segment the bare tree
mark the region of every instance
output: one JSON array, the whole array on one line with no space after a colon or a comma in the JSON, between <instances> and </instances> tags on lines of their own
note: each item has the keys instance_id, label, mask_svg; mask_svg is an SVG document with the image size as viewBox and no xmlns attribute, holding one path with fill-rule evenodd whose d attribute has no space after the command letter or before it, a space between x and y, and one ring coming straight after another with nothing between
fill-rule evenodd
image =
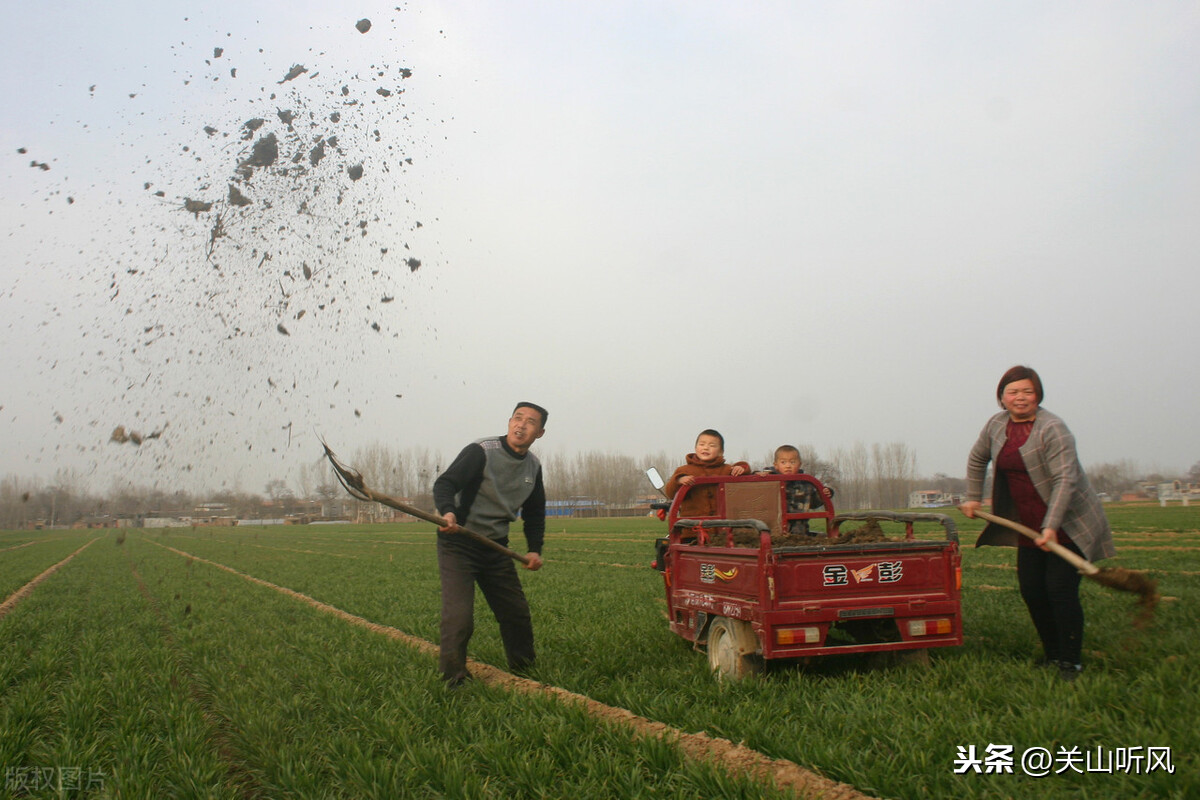
<instances>
[{"instance_id":1,"label":"bare tree","mask_svg":"<svg viewBox=\"0 0 1200 800\"><path fill-rule=\"evenodd\" d=\"M538 456L543 466L543 477L548 501L563 502L580 494L573 461L555 450Z\"/></svg>"},{"instance_id":2,"label":"bare tree","mask_svg":"<svg viewBox=\"0 0 1200 800\"><path fill-rule=\"evenodd\" d=\"M0 527L7 529L24 528L41 518L40 508L31 504L31 499L41 494L41 485L36 479L13 475L6 475L0 482Z\"/></svg>"},{"instance_id":3,"label":"bare tree","mask_svg":"<svg viewBox=\"0 0 1200 800\"><path fill-rule=\"evenodd\" d=\"M340 500L344 494L343 490L338 482L331 465L326 460L322 459L320 468L314 484L314 499L321 503L321 516L342 516L343 512Z\"/></svg>"},{"instance_id":4,"label":"bare tree","mask_svg":"<svg viewBox=\"0 0 1200 800\"><path fill-rule=\"evenodd\" d=\"M406 451L406 463L411 485L411 495L418 506L432 509L434 505L433 496L433 486L445 466L449 465L440 454L426 447L424 448L411 448Z\"/></svg>"},{"instance_id":5,"label":"bare tree","mask_svg":"<svg viewBox=\"0 0 1200 800\"><path fill-rule=\"evenodd\" d=\"M272 479L266 484L265 491L276 513L289 514L294 511L295 495L282 479Z\"/></svg>"},{"instance_id":6,"label":"bare tree","mask_svg":"<svg viewBox=\"0 0 1200 800\"><path fill-rule=\"evenodd\" d=\"M297 496L301 499L310 501L315 500L315 488L319 480L320 472L320 463L325 461L324 457L320 460L301 464L296 476Z\"/></svg>"},{"instance_id":7,"label":"bare tree","mask_svg":"<svg viewBox=\"0 0 1200 800\"><path fill-rule=\"evenodd\" d=\"M916 456L904 443L894 442L886 445L874 444L872 448L873 459L872 472L874 478L872 490L872 505L878 508L903 508L908 506L908 497L915 485L916 475Z\"/></svg>"},{"instance_id":8,"label":"bare tree","mask_svg":"<svg viewBox=\"0 0 1200 800\"><path fill-rule=\"evenodd\" d=\"M830 457L834 468L840 476L840 482L838 486L838 505L847 510L861 509L870 507L870 459L867 449L863 443L857 441L849 451L837 448Z\"/></svg>"},{"instance_id":9,"label":"bare tree","mask_svg":"<svg viewBox=\"0 0 1200 800\"><path fill-rule=\"evenodd\" d=\"M1138 481L1138 468L1133 460L1126 459L1115 462L1105 462L1088 466L1086 471L1090 484L1095 491L1117 497L1127 491L1136 490Z\"/></svg>"},{"instance_id":10,"label":"bare tree","mask_svg":"<svg viewBox=\"0 0 1200 800\"><path fill-rule=\"evenodd\" d=\"M966 490L966 482L965 478L957 478L951 477L944 473L936 473L930 478L924 479L922 482L932 489L947 494L965 494Z\"/></svg>"},{"instance_id":11,"label":"bare tree","mask_svg":"<svg viewBox=\"0 0 1200 800\"><path fill-rule=\"evenodd\" d=\"M648 466L657 466L661 470L665 461L664 453L638 459L624 454L598 451L587 451L569 457L557 452L551 452L541 456L548 500L569 505L573 502L581 506L587 504L594 509L597 503L603 505L598 513L609 513L610 507L630 504L639 497L654 491L644 475Z\"/></svg>"},{"instance_id":12,"label":"bare tree","mask_svg":"<svg viewBox=\"0 0 1200 800\"><path fill-rule=\"evenodd\" d=\"M629 456L611 452L589 451L575 456L573 467L577 496L597 501L607 507L627 504L633 501L644 478L636 460Z\"/></svg>"}]
</instances>

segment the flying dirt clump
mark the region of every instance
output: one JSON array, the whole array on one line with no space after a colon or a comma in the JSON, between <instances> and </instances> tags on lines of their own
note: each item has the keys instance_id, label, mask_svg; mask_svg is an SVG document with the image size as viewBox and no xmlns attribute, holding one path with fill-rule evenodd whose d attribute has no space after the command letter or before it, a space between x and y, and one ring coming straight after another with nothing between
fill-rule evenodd
<instances>
[{"instance_id":1,"label":"flying dirt clump","mask_svg":"<svg viewBox=\"0 0 1200 800\"><path fill-rule=\"evenodd\" d=\"M299 64L295 64L286 74L282 80L278 81L279 84L283 84L296 78L300 75L308 71L304 65Z\"/></svg>"},{"instance_id":2,"label":"flying dirt clump","mask_svg":"<svg viewBox=\"0 0 1200 800\"><path fill-rule=\"evenodd\" d=\"M192 213L198 218L199 214L210 211L212 207L212 202L198 200L194 200L190 198L184 198L184 208L187 212Z\"/></svg>"},{"instance_id":3,"label":"flying dirt clump","mask_svg":"<svg viewBox=\"0 0 1200 800\"><path fill-rule=\"evenodd\" d=\"M253 137L254 133L266 123L266 120L262 118L253 118L246 121L243 125L244 131L242 135L243 140L247 140Z\"/></svg>"},{"instance_id":4,"label":"flying dirt clump","mask_svg":"<svg viewBox=\"0 0 1200 800\"><path fill-rule=\"evenodd\" d=\"M371 28L372 24L369 19L364 18L359 20L355 25L356 29L363 34L367 33Z\"/></svg>"},{"instance_id":5,"label":"flying dirt clump","mask_svg":"<svg viewBox=\"0 0 1200 800\"><path fill-rule=\"evenodd\" d=\"M316 167L325 156L325 140L321 139L309 152L308 157L311 166Z\"/></svg>"},{"instance_id":6,"label":"flying dirt clump","mask_svg":"<svg viewBox=\"0 0 1200 800\"><path fill-rule=\"evenodd\" d=\"M140 446L144 441L161 438L163 431L162 429L146 434L131 430L127 431L123 425L118 425L114 429L110 436L110 441L120 444L131 442L136 446Z\"/></svg>"},{"instance_id":7,"label":"flying dirt clump","mask_svg":"<svg viewBox=\"0 0 1200 800\"><path fill-rule=\"evenodd\" d=\"M248 179L254 168L268 167L274 164L278 158L279 153L278 140L275 133L271 132L259 138L255 143L252 149L251 155L239 164L238 172Z\"/></svg>"},{"instance_id":8,"label":"flying dirt clump","mask_svg":"<svg viewBox=\"0 0 1200 800\"><path fill-rule=\"evenodd\" d=\"M243 195L235 185L229 184L228 201L229 205L236 207L243 207L252 204L252 200Z\"/></svg>"}]
</instances>

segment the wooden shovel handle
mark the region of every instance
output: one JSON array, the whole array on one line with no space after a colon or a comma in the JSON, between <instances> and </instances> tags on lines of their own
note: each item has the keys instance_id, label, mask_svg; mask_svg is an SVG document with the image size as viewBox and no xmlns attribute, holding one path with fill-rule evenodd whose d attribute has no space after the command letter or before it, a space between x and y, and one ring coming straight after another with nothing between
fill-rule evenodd
<instances>
[{"instance_id":1,"label":"wooden shovel handle","mask_svg":"<svg viewBox=\"0 0 1200 800\"><path fill-rule=\"evenodd\" d=\"M374 501L391 507L442 527L446 526L448 520L437 514L428 512L399 500L364 487L363 491ZM524 564L528 565L528 557L519 553L480 533L460 525L456 527L456 532L464 534L482 545L508 556Z\"/></svg>"},{"instance_id":2,"label":"wooden shovel handle","mask_svg":"<svg viewBox=\"0 0 1200 800\"><path fill-rule=\"evenodd\" d=\"M322 440L325 455L332 466L339 481L349 494L359 500L380 503L404 512L442 527L447 527L447 520L441 516L418 508L402 501L367 487L361 473L340 461L331 450L327 443ZM484 535L457 524L452 531L462 533L480 544L503 554L528 566L529 558L506 547Z\"/></svg>"},{"instance_id":3,"label":"wooden shovel handle","mask_svg":"<svg viewBox=\"0 0 1200 800\"><path fill-rule=\"evenodd\" d=\"M1098 573L1100 569L1082 557L1052 540L1048 540L1045 545L1049 549L1076 567L1080 572L1090 575ZM1020 523L979 510L975 510L975 515L985 520L1011 529L1035 541L1041 537L1039 533Z\"/></svg>"}]
</instances>

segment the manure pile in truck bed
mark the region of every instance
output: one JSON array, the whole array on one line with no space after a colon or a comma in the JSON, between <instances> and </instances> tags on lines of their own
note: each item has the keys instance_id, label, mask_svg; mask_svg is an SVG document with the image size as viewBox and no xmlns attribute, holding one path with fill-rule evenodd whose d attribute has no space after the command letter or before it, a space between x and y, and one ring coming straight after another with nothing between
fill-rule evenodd
<instances>
[{"instance_id":1,"label":"manure pile in truck bed","mask_svg":"<svg viewBox=\"0 0 1200 800\"><path fill-rule=\"evenodd\" d=\"M841 531L838 537L831 539L818 532L814 535L793 534L786 532L771 533L771 542L773 547L785 547L842 544L853 544L898 541L898 539L886 535L877 520L868 520L860 527ZM734 528L733 533L733 547L757 547L759 542L759 533L751 528ZM716 536L713 541L719 544L723 540Z\"/></svg>"}]
</instances>

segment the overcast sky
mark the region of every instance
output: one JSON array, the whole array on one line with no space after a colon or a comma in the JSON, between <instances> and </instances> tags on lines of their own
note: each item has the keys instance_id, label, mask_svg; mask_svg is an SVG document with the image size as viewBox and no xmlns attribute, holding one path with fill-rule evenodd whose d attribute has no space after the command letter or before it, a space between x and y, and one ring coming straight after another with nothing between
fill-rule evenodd
<instances>
[{"instance_id":1,"label":"overcast sky","mask_svg":"<svg viewBox=\"0 0 1200 800\"><path fill-rule=\"evenodd\" d=\"M0 390L0 473L50 477L69 467L102 492L115 480L253 491L319 457L318 434L345 457L372 441L454 454L465 442L501 431L516 400L534 400L552 411L542 452L667 453L680 464L701 428L721 429L729 456L759 461L778 443L810 445L824 456L856 444L903 442L916 453L919 473L963 475L967 451L995 406L995 382L1011 364L1028 363L1043 375L1047 406L1072 427L1084 465L1131 458L1144 470L1180 473L1199 460L1200 67L1200 6L1195 3L914 3L506 2L334 3L209 0L202 4L46 2L9 8L0 53L0 342L7 374ZM269 131L279 136L279 162L256 168L253 147ZM109 441L115 426L160 437L137 446ZM228 185L252 200L234 206ZM186 199L214 205L189 214Z\"/></svg>"}]
</instances>

